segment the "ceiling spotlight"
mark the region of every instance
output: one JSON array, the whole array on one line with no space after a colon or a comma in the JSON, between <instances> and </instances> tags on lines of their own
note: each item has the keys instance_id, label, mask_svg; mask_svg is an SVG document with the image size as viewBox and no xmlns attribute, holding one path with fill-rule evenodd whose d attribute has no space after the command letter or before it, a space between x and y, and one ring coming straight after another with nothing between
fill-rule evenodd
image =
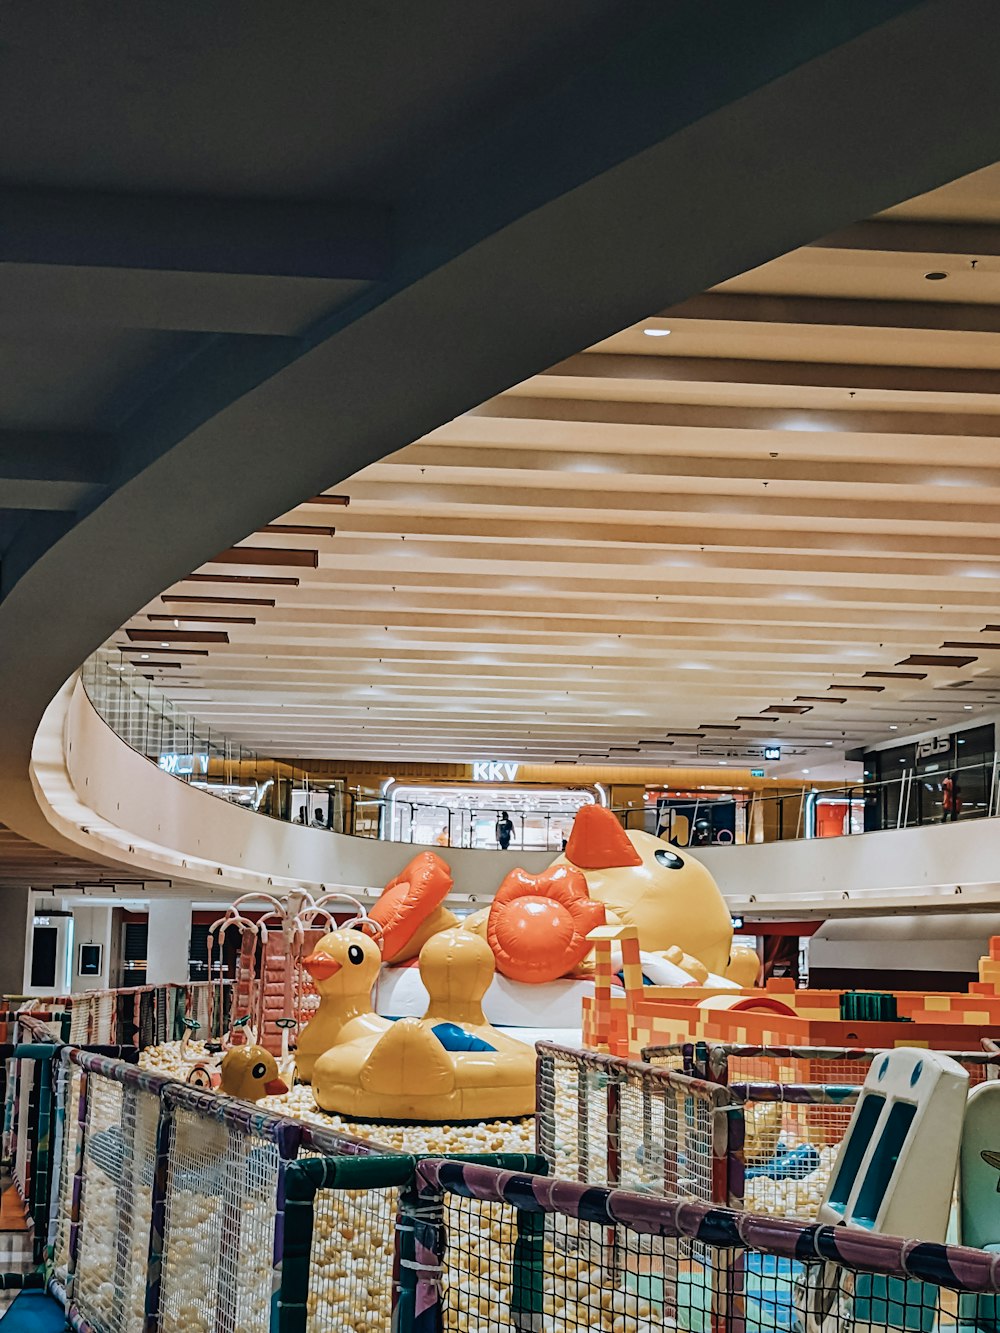
<instances>
[{"instance_id":1,"label":"ceiling spotlight","mask_svg":"<svg viewBox=\"0 0 1000 1333\"><path fill-rule=\"evenodd\" d=\"M926 280L933 281L945 280L948 276L948 273L944 271L931 271L924 275Z\"/></svg>"},{"instance_id":2,"label":"ceiling spotlight","mask_svg":"<svg viewBox=\"0 0 1000 1333\"><path fill-rule=\"evenodd\" d=\"M671 333L671 329L648 327L643 329L644 336L655 337L663 337L667 336Z\"/></svg>"}]
</instances>

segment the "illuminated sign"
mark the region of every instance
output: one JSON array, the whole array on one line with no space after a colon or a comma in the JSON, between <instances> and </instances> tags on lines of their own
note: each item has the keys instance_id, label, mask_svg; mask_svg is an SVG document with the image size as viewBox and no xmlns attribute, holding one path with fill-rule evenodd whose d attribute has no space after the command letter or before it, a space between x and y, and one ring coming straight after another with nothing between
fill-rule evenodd
<instances>
[{"instance_id":1,"label":"illuminated sign","mask_svg":"<svg viewBox=\"0 0 1000 1333\"><path fill-rule=\"evenodd\" d=\"M764 760L780 760L781 756L781 746L770 746L764 748Z\"/></svg>"},{"instance_id":2,"label":"illuminated sign","mask_svg":"<svg viewBox=\"0 0 1000 1333\"><path fill-rule=\"evenodd\" d=\"M951 753L952 739L950 735L937 735L917 742L916 757L918 762Z\"/></svg>"},{"instance_id":3,"label":"illuminated sign","mask_svg":"<svg viewBox=\"0 0 1000 1333\"><path fill-rule=\"evenodd\" d=\"M753 778L765 778L765 769L756 768L750 770L750 776Z\"/></svg>"},{"instance_id":4,"label":"illuminated sign","mask_svg":"<svg viewBox=\"0 0 1000 1333\"><path fill-rule=\"evenodd\" d=\"M492 782L515 781L519 770L520 765L515 762L487 761L473 762L473 781L480 782Z\"/></svg>"},{"instance_id":5,"label":"illuminated sign","mask_svg":"<svg viewBox=\"0 0 1000 1333\"><path fill-rule=\"evenodd\" d=\"M160 755L158 762L160 769L173 775L181 776L190 775L196 773L204 774L208 772L209 757L208 753L187 754L165 753Z\"/></svg>"}]
</instances>

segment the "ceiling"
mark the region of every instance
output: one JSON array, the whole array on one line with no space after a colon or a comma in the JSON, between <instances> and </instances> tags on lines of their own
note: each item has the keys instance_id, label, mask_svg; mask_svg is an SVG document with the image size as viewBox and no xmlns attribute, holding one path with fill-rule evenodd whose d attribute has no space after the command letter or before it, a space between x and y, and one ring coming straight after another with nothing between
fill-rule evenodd
<instances>
[{"instance_id":1,"label":"ceiling","mask_svg":"<svg viewBox=\"0 0 1000 1333\"><path fill-rule=\"evenodd\" d=\"M900 731L952 726L1000 709L1000 167L995 165L769 263L610 337L484 403L286 514L144 607L112 641L200 720L265 753L388 760L483 757L678 762L752 752L769 741L811 762Z\"/></svg>"}]
</instances>

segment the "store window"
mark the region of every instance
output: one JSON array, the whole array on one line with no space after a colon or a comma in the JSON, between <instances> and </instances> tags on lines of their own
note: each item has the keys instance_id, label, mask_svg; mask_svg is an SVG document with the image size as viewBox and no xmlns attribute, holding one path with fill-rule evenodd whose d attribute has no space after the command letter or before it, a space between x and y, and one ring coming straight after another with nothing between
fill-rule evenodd
<instances>
[{"instance_id":1,"label":"store window","mask_svg":"<svg viewBox=\"0 0 1000 1333\"><path fill-rule=\"evenodd\" d=\"M497 849L501 844L501 831L505 821L510 823L509 850L558 852L566 845L576 813L583 805L598 803L598 794L593 788L559 789L482 784L462 785L398 785L387 787L388 814L386 835L390 840L431 846Z\"/></svg>"}]
</instances>

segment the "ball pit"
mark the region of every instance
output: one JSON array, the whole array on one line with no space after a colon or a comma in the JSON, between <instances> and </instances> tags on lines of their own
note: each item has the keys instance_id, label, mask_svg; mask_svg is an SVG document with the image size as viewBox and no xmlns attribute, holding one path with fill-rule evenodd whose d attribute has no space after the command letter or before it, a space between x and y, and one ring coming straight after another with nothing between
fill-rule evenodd
<instances>
[{"instance_id":1,"label":"ball pit","mask_svg":"<svg viewBox=\"0 0 1000 1333\"><path fill-rule=\"evenodd\" d=\"M390 1317L395 1190L323 1191L316 1200L308 1309L310 1330L332 1327L351 1333L382 1333ZM676 1327L659 1305L609 1279L602 1237L568 1218L556 1218L545 1233L542 1333L570 1327L593 1328L605 1333L644 1333ZM450 1197L446 1221L451 1238L445 1274L447 1333L502 1333L509 1328L514 1231L512 1213L500 1206ZM319 1110L308 1085L297 1085L287 1094L262 1099L257 1106L370 1141L393 1150L424 1154L531 1152L535 1149L535 1119L458 1124L365 1124ZM836 1157L835 1147L821 1147L819 1169L801 1179L759 1178L746 1180L746 1209L771 1215L813 1218ZM575 1175L576 1088L560 1085L556 1098L556 1160L565 1174ZM185 1258L198 1272L197 1254L212 1246L215 1200L188 1194L183 1224L189 1233L192 1253ZM207 1056L203 1043L191 1041L183 1053L178 1041L142 1052L140 1066L182 1078L194 1062ZM181 1307L171 1311L170 1329L205 1327L198 1293L193 1290ZM599 1114L591 1125L589 1167L593 1181L604 1180L606 1157ZM243 1254L240 1261L255 1267L249 1286L255 1286L268 1278L267 1258ZM770 1122L761 1145L774 1148Z\"/></svg>"}]
</instances>

